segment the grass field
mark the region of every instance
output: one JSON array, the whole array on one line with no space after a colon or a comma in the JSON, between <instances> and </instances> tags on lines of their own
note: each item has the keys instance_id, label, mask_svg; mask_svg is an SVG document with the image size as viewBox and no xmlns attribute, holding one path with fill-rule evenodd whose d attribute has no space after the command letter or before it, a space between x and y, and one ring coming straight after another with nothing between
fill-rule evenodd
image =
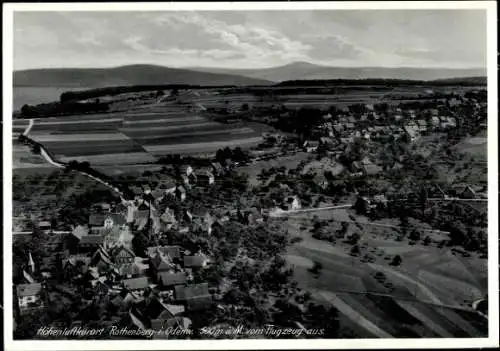
<instances>
[{"instance_id":1,"label":"grass field","mask_svg":"<svg viewBox=\"0 0 500 351\"><path fill-rule=\"evenodd\" d=\"M397 337L470 337L486 334L487 322L459 309L469 308L472 301L485 295L487 291L486 280L486 270L487 260L474 258L470 259L453 255L449 248L439 248L434 245L424 246L420 243L410 245L408 240L396 241L397 228L375 226L370 224L397 225L398 220L369 222L362 217L354 217L359 226L353 223L349 225L347 237L355 231L363 234L360 242L361 252L360 256L350 256L349 252L352 246L338 238L335 243L314 239L309 231L312 227L312 217L316 215L321 220L333 221L328 224L329 232L335 232L343 221L352 221L352 210L341 209L333 211L323 211L307 214L294 215L282 222L291 235L302 237L302 241L289 247L287 261L294 269L294 277L302 287L327 299L347 318L367 332L377 336L389 335ZM320 274L316 275L308 271L314 261L323 265ZM396 268L388 263L397 253L402 257L402 264ZM385 273L386 281L379 282L372 277L375 272ZM365 263L361 258L366 254L370 255L375 261Z\"/></svg>"},{"instance_id":2,"label":"grass field","mask_svg":"<svg viewBox=\"0 0 500 351\"><path fill-rule=\"evenodd\" d=\"M157 158L168 154L201 155L213 155L220 147L237 147L248 148L261 143L260 132L242 124L231 125L214 122L194 112L189 112L189 105L166 105L152 104L123 113L117 112L106 114L71 116L35 119L30 135L33 139L42 143L53 153L65 161L73 159L81 161L85 160L98 165L132 165L138 163L154 162ZM14 133L22 133L30 122L26 120L15 120L13 129ZM20 155L16 155L19 165L21 164ZM19 151L24 155L27 151Z\"/></svg>"}]
</instances>

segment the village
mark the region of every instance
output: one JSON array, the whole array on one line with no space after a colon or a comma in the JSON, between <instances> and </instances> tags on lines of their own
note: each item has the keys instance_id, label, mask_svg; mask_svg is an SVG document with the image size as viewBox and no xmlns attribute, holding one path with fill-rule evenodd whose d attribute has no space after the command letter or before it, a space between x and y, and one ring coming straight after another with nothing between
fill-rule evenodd
<instances>
[{"instance_id":1,"label":"village","mask_svg":"<svg viewBox=\"0 0 500 351\"><path fill-rule=\"evenodd\" d=\"M268 219L302 211L319 210L337 205L356 209L359 214L387 216L387 208L396 201L413 201L411 196L419 196L422 186L415 188L404 184L399 189L395 183L384 191L378 190L377 179L383 174L412 173L405 168L425 144L412 152L404 151L385 157L380 156L381 144L395 142L412 146L436 134L447 136L471 124L479 131L485 127L485 102L480 99L480 93L473 94L436 103L436 107L422 110L382 107L388 111L380 112L381 107L368 104L351 108L361 112L353 112L346 108L323 114L318 124L313 125L306 140L278 132L264 132L262 144L247 153L238 150L238 161L230 160L234 150L221 150L215 159L196 161L192 165L180 158L173 164L165 164L159 172L144 171L142 175L132 180L124 175L114 179L117 183L124 182L133 199L93 203L87 222L66 230L49 218L43 218L33 227L43 235L61 237L61 251L42 269L28 251L18 275L15 293L19 318L42 311L61 296L74 301L81 299L86 302L80 308L105 304L103 320L111 326L120 325L142 330L172 328L189 329L193 323L190 317L201 311L227 310L222 297L231 290L231 283L214 284L204 280L205 272L224 266L231 259L214 256L209 247L192 238L212 237L217 230L234 222L247 227L267 227ZM430 178L425 188L425 202L458 199L487 199L484 183L442 183ZM241 177L241 168L258 166L262 162L300 153L306 156L295 168L261 169L256 186L248 187L248 175ZM471 115L466 118L460 112L461 103L471 107ZM77 320L70 325L80 325Z\"/></svg>"}]
</instances>

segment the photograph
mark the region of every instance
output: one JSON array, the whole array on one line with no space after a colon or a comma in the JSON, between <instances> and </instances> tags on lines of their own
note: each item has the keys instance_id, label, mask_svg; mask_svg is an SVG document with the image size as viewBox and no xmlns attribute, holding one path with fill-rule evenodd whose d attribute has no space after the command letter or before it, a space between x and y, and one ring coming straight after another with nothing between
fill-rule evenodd
<instances>
[{"instance_id":1,"label":"photograph","mask_svg":"<svg viewBox=\"0 0 500 351\"><path fill-rule=\"evenodd\" d=\"M490 1L404 2L350 2L198 3L33 3L4 5L4 95L3 146L4 222L3 249L4 298L2 305L6 350L242 349L329 348L498 347L498 184L496 3Z\"/></svg>"}]
</instances>

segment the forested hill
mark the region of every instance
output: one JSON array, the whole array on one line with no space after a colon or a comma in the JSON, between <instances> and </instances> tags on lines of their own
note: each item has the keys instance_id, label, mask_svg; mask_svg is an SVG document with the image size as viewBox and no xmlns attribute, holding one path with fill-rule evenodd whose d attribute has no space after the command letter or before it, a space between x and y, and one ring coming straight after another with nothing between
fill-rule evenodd
<instances>
[{"instance_id":1,"label":"forested hill","mask_svg":"<svg viewBox=\"0 0 500 351\"><path fill-rule=\"evenodd\" d=\"M151 65L131 65L112 68L75 68L53 69L37 69L18 71L14 72L13 81L15 86L50 87L97 87L120 86L155 85L180 84L195 85L209 85L213 86L222 85L266 85L271 83L267 80L250 78L236 75L202 72Z\"/></svg>"}]
</instances>

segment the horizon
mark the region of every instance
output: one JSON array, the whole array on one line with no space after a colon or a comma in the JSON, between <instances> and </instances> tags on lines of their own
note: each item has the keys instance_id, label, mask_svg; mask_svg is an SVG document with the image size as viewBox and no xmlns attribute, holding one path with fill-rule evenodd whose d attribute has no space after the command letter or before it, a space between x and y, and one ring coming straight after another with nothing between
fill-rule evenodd
<instances>
[{"instance_id":1,"label":"horizon","mask_svg":"<svg viewBox=\"0 0 500 351\"><path fill-rule=\"evenodd\" d=\"M330 67L356 67L482 69L486 68L486 12L482 10L314 10L286 11L286 16L277 16L275 11L234 11L226 11L80 12L75 16L73 12L55 11L39 12L15 11L14 16L14 71L55 68L107 68L141 64L149 64L172 68L261 69L283 66L297 61Z\"/></svg>"},{"instance_id":2,"label":"horizon","mask_svg":"<svg viewBox=\"0 0 500 351\"><path fill-rule=\"evenodd\" d=\"M237 71L240 70L259 70L272 69L299 64L307 64L327 68L350 69L360 68L365 69L373 68L374 69L403 69L440 70L438 69L447 70L484 70L486 75L486 67L477 66L475 67L438 67L432 66L426 67L418 66L328 66L305 61L295 61L287 63L281 65L255 68L256 67L239 67L233 68L210 66L172 66L150 63L135 63L119 65L101 66L78 67L74 66L62 67L42 67L14 70L14 72L37 70L49 70L94 69L112 69L124 67L139 66L153 66L172 69L195 70L208 69L233 70Z\"/></svg>"}]
</instances>

